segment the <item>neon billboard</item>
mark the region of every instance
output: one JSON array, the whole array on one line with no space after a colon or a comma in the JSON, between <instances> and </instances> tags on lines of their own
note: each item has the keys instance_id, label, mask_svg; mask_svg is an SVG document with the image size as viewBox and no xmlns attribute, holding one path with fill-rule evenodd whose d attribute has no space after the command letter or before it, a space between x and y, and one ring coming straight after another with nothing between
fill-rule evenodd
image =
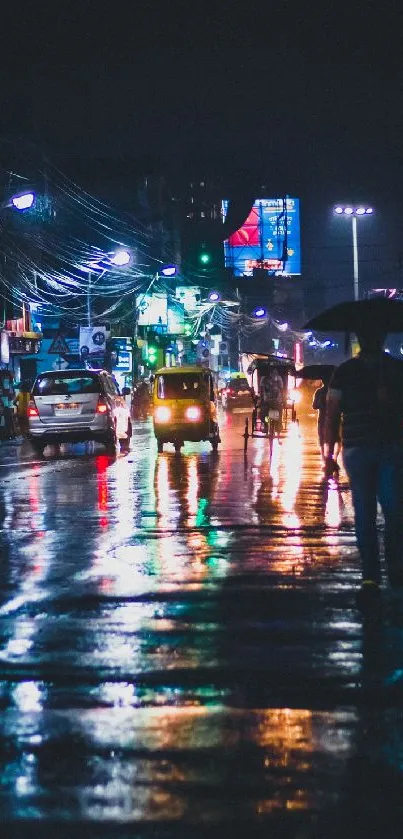
<instances>
[{"instance_id":1,"label":"neon billboard","mask_svg":"<svg viewBox=\"0 0 403 839\"><path fill-rule=\"evenodd\" d=\"M253 276L253 269L262 268L273 274L297 275L301 274L301 264L299 199L287 197L282 198L266 199L257 199L243 225L224 242L225 267L231 268L235 276ZM228 209L228 201L224 200L222 204L223 221L225 221Z\"/></svg>"}]
</instances>

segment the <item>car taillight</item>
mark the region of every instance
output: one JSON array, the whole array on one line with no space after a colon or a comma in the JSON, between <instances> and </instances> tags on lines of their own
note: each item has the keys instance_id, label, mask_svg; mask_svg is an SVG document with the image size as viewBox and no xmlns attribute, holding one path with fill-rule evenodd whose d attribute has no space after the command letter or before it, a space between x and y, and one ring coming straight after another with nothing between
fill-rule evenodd
<instances>
[{"instance_id":1,"label":"car taillight","mask_svg":"<svg viewBox=\"0 0 403 839\"><path fill-rule=\"evenodd\" d=\"M101 397L100 397L97 404L96 413L101 414L106 414L108 410L108 406L105 400Z\"/></svg>"},{"instance_id":2,"label":"car taillight","mask_svg":"<svg viewBox=\"0 0 403 839\"><path fill-rule=\"evenodd\" d=\"M28 407L28 412L27 410L28 417L38 417L39 413L34 401L35 400L30 400Z\"/></svg>"},{"instance_id":3,"label":"car taillight","mask_svg":"<svg viewBox=\"0 0 403 839\"><path fill-rule=\"evenodd\" d=\"M234 389L230 388L227 388L227 394L230 395L234 395L235 392Z\"/></svg>"}]
</instances>

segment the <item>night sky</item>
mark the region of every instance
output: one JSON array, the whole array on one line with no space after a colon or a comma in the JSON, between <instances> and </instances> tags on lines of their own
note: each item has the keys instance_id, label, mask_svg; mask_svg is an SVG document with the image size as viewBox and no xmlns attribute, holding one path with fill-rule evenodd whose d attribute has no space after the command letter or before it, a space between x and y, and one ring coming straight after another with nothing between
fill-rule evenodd
<instances>
[{"instance_id":1,"label":"night sky","mask_svg":"<svg viewBox=\"0 0 403 839\"><path fill-rule=\"evenodd\" d=\"M122 160L135 167L165 171L204 170L217 165L229 176L267 185L267 193L299 195L304 203L302 207L306 235L317 251L314 261L319 272L326 237L333 223L326 212L336 201L366 201L377 207L377 221L372 221L371 241L379 243L378 264L389 247L386 270L397 272L403 217L401 201L402 181L403 16L398 3L365 3L316 5L291 2L226 2L158 0L127 2L16 2L3 5L0 52L0 107L1 133L4 138L18 138L38 145L69 174L79 161Z\"/></svg>"}]
</instances>

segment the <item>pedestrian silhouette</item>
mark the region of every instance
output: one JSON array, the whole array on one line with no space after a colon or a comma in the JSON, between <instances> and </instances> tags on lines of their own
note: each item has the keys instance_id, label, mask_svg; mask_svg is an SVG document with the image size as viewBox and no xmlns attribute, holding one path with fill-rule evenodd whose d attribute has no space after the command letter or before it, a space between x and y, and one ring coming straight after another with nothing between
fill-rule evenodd
<instances>
[{"instance_id":1,"label":"pedestrian silhouette","mask_svg":"<svg viewBox=\"0 0 403 839\"><path fill-rule=\"evenodd\" d=\"M334 372L330 381L326 405L325 436L326 469L329 474L334 466L333 455L341 423L341 429L344 465L350 482L354 509L356 538L362 562L362 586L357 603L364 608L369 604L379 603L381 576L380 550L376 522L378 500L382 509L385 527L384 547L388 578L392 587L403 587L403 362L382 351L386 331L374 328L356 333L361 352L357 356L341 364Z\"/></svg>"}]
</instances>

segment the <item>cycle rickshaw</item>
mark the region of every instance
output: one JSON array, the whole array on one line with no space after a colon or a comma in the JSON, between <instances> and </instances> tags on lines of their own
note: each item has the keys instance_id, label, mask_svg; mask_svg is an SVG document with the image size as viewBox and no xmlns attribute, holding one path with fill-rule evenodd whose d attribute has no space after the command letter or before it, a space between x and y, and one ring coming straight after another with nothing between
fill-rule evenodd
<instances>
[{"instance_id":1,"label":"cycle rickshaw","mask_svg":"<svg viewBox=\"0 0 403 839\"><path fill-rule=\"evenodd\" d=\"M269 354L243 354L241 358L243 368L245 372L252 395L254 405L251 418L251 428L249 432L249 421L246 419L244 436L245 442L244 450L247 451L247 442L249 437L268 437L270 441L270 451L271 453L274 437L279 436L287 430L289 422L297 422L296 403L296 381L297 373L293 359ZM272 370L277 371L283 382L283 397L278 404L266 408L262 403L261 394L261 385L263 376L269 376Z\"/></svg>"}]
</instances>

